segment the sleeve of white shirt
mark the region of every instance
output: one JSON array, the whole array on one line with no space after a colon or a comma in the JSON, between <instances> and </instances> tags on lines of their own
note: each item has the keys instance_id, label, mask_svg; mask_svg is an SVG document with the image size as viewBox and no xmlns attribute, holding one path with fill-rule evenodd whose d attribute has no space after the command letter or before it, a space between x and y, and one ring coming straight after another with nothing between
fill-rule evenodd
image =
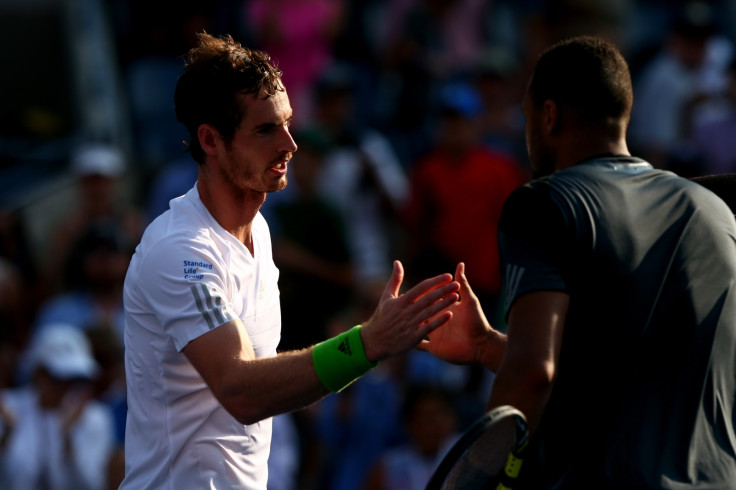
<instances>
[{"instance_id":1,"label":"sleeve of white shirt","mask_svg":"<svg viewBox=\"0 0 736 490\"><path fill-rule=\"evenodd\" d=\"M182 240L161 241L149 250L139 270L139 285L142 293L165 333L173 339L176 348L180 351L193 339L235 318L229 301L227 292L230 286L226 283L224 265L217 252L202 241L196 239Z\"/></svg>"}]
</instances>

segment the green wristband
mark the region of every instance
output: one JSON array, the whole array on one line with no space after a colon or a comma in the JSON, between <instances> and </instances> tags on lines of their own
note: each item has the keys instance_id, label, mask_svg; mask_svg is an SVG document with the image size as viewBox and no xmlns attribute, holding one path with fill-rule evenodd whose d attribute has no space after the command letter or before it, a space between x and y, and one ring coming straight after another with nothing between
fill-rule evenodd
<instances>
[{"instance_id":1,"label":"green wristband","mask_svg":"<svg viewBox=\"0 0 736 490\"><path fill-rule=\"evenodd\" d=\"M377 362L371 362L366 357L360 334L361 325L357 325L351 329L332 338L315 345L313 349L313 361L317 375L325 387L332 392L339 392L377 365Z\"/></svg>"}]
</instances>

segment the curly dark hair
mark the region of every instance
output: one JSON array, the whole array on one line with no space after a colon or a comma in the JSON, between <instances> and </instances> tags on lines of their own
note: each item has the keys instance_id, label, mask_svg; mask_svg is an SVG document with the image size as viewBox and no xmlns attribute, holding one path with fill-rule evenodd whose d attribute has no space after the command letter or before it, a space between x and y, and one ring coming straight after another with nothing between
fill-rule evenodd
<instances>
[{"instance_id":1,"label":"curly dark hair","mask_svg":"<svg viewBox=\"0 0 736 490\"><path fill-rule=\"evenodd\" d=\"M198 45L188 52L183 73L177 83L174 98L177 119L186 126L189 133L188 148L193 158L200 164L204 162L204 153L199 143L197 132L200 124L212 124L227 142L231 141L237 127L244 116L243 109L238 102L237 95L257 93L264 89L268 97L284 88L280 81L283 72L271 62L270 56L263 52L249 49L234 41L230 35L218 37L205 33L198 33Z\"/></svg>"},{"instance_id":2,"label":"curly dark hair","mask_svg":"<svg viewBox=\"0 0 736 490\"><path fill-rule=\"evenodd\" d=\"M615 45L602 39L590 36L580 36L559 42L548 49L540 56L529 84L529 94L535 104L543 104L545 100L553 100L559 105L565 105L577 112L584 122L591 124L619 127L622 122L628 125L633 101L633 93L631 77L627 62Z\"/></svg>"}]
</instances>

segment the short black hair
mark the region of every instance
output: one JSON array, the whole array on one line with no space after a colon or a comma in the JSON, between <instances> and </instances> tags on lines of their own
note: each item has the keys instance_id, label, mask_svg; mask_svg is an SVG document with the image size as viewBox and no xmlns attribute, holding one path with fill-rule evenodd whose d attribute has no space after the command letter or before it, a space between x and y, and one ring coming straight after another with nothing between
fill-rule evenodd
<instances>
[{"instance_id":1,"label":"short black hair","mask_svg":"<svg viewBox=\"0 0 736 490\"><path fill-rule=\"evenodd\" d=\"M190 139L188 143L190 153L197 162L204 163L204 154L198 140L197 133L200 124L211 124L217 129L226 141L230 141L244 114L237 99L237 95L257 93L263 89L269 96L284 88L279 81L283 73L271 62L269 54L243 47L230 36L215 37L206 33L198 34L199 44L188 52L183 73L177 83L174 99L177 119L187 127Z\"/></svg>"},{"instance_id":2,"label":"short black hair","mask_svg":"<svg viewBox=\"0 0 736 490\"><path fill-rule=\"evenodd\" d=\"M628 65L620 51L611 43L599 38L590 36L579 36L556 43L541 55L536 65L528 87L528 92L535 104L542 104L547 100L552 100L559 105L565 105L572 109L587 123L605 126L627 124L630 118L633 96L631 77Z\"/></svg>"}]
</instances>

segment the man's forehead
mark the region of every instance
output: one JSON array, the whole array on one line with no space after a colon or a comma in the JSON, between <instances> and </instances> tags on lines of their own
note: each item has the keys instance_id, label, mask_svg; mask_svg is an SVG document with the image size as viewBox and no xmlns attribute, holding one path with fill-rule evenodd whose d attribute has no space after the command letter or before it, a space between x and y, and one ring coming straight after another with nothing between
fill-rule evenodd
<instances>
[{"instance_id":1,"label":"man's forehead","mask_svg":"<svg viewBox=\"0 0 736 490\"><path fill-rule=\"evenodd\" d=\"M244 119L250 119L257 124L266 120L287 119L291 117L292 110L286 91L282 89L270 94L263 90L257 93L246 93L242 92L238 94L238 98L244 113Z\"/></svg>"}]
</instances>

